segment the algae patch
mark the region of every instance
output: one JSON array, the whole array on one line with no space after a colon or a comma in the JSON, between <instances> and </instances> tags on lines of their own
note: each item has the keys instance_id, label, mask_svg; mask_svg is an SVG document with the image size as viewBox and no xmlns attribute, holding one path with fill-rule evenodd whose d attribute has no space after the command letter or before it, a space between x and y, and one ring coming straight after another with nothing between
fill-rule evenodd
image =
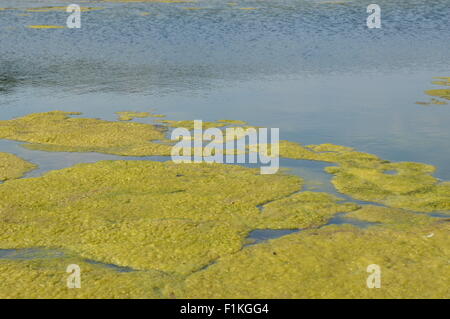
<instances>
[{"instance_id":1,"label":"algae patch","mask_svg":"<svg viewBox=\"0 0 450 319\"><path fill-rule=\"evenodd\" d=\"M28 25L27 28L34 29L62 29L66 28L64 26L56 25Z\"/></svg>"},{"instance_id":2,"label":"algae patch","mask_svg":"<svg viewBox=\"0 0 450 319\"><path fill-rule=\"evenodd\" d=\"M206 269L190 276L183 282L169 284L165 289L165 294L170 293L180 298L448 298L450 271L448 264L450 241L448 222L434 225L420 226L401 231L382 227L370 227L362 230L352 226L329 226L316 230L306 230L245 248L232 256L225 256ZM368 289L366 285L368 274L366 270L370 264L378 264L382 270L382 289ZM424 236L432 232L434 237ZM201 290L197 287L208 287Z\"/></svg>"},{"instance_id":3,"label":"algae patch","mask_svg":"<svg viewBox=\"0 0 450 319\"><path fill-rule=\"evenodd\" d=\"M149 112L142 112L126 111L122 111L120 112L116 112L117 115L119 115L119 120L122 121L128 121L132 120L136 118L157 117L165 117L164 115L154 114L153 114Z\"/></svg>"},{"instance_id":4,"label":"algae patch","mask_svg":"<svg viewBox=\"0 0 450 319\"><path fill-rule=\"evenodd\" d=\"M17 119L0 121L0 138L28 142L23 146L32 149L50 151L85 152L96 152L119 155L132 156L170 155L171 146L155 142L158 140L164 140L165 130L149 124L135 123L113 122L98 119L84 118L73 118L72 115L79 115L79 113L72 112L52 111L53 112L31 114Z\"/></svg>"},{"instance_id":5,"label":"algae patch","mask_svg":"<svg viewBox=\"0 0 450 319\"><path fill-rule=\"evenodd\" d=\"M341 199L326 193L310 192L309 191L295 194L286 198L269 203L264 206L263 215L267 217L267 221L271 221L272 229L283 229L290 228L294 225L298 228L302 228L318 226L326 224L336 213L345 212L349 212L359 208L356 204L350 203L339 203Z\"/></svg>"},{"instance_id":6,"label":"algae patch","mask_svg":"<svg viewBox=\"0 0 450 319\"><path fill-rule=\"evenodd\" d=\"M433 97L430 102L416 102L416 104L425 105L443 105L448 104L447 102L443 100L450 100L450 88L442 88L440 89L434 89L425 91L426 94ZM436 80L432 81L432 84L446 87L450 87L450 77L436 77L434 79ZM439 100L439 98L442 99L442 100Z\"/></svg>"},{"instance_id":7,"label":"algae patch","mask_svg":"<svg viewBox=\"0 0 450 319\"><path fill-rule=\"evenodd\" d=\"M376 206L370 205L366 205L360 209L345 215L348 217L373 223L382 223L386 227L399 228L403 229L412 228L419 226L428 226L442 221L442 218L431 217L427 215L410 212L402 209L396 209Z\"/></svg>"},{"instance_id":8,"label":"algae patch","mask_svg":"<svg viewBox=\"0 0 450 319\"><path fill-rule=\"evenodd\" d=\"M170 127L175 128L184 128L190 130L194 130L194 121L190 120L174 121L176 120L157 120L158 123L161 123ZM204 121L206 122L202 122L202 127L203 129L214 128L218 128L223 127L229 125L226 123L210 122Z\"/></svg>"},{"instance_id":9,"label":"algae patch","mask_svg":"<svg viewBox=\"0 0 450 319\"><path fill-rule=\"evenodd\" d=\"M48 173L42 177L10 181L0 186L0 197L9 199L0 203L0 248L13 248L42 247L68 249L86 258L142 270L155 269L186 274L201 268L223 255L233 253L240 249L248 233L261 225L267 228L280 221L274 216L267 222L257 207L263 203L283 198L299 190L300 179L294 176L278 175L258 175L256 170L237 166L214 164L200 164L196 165L137 161L104 161L93 164L81 164L74 167Z\"/></svg>"},{"instance_id":10,"label":"algae patch","mask_svg":"<svg viewBox=\"0 0 450 319\"><path fill-rule=\"evenodd\" d=\"M339 165L325 168L327 172L334 175L332 182L338 191L359 200L375 202L398 208L403 208L422 212L445 211L450 210L450 183L440 181L431 175L436 170L433 166L421 163L407 162L392 163L371 154L356 151L352 148L330 144L313 145L305 146L296 143L285 141L280 141L280 156L288 158L322 161L334 163ZM389 171L395 171L397 174L389 174Z\"/></svg>"},{"instance_id":11,"label":"algae patch","mask_svg":"<svg viewBox=\"0 0 450 319\"><path fill-rule=\"evenodd\" d=\"M87 261L75 255L69 255L53 258L38 258L30 260L10 260L0 259L0 294L0 298L80 298L90 298L94 299L105 298L163 298L161 291L165 285L178 279L176 276L153 270L134 272L119 272L109 267ZM81 289L67 289L67 279L69 275L66 271L69 264L79 265L81 272Z\"/></svg>"},{"instance_id":12,"label":"algae patch","mask_svg":"<svg viewBox=\"0 0 450 319\"><path fill-rule=\"evenodd\" d=\"M27 172L32 170L36 168L36 165L35 165L20 158L15 155L7 153L0 152L0 181L3 181L18 178L22 176Z\"/></svg>"}]
</instances>

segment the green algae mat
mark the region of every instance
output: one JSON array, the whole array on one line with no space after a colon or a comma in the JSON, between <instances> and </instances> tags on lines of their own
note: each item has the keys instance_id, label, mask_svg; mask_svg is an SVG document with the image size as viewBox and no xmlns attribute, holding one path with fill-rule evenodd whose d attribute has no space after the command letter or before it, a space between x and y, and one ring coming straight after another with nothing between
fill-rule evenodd
<instances>
[{"instance_id":1,"label":"green algae mat","mask_svg":"<svg viewBox=\"0 0 450 319\"><path fill-rule=\"evenodd\" d=\"M449 257L450 253L449 218L433 217L435 212L449 213L450 207L450 184L433 177L434 166L409 162L393 163L348 147L326 144L305 146L289 141L280 141L280 156L287 158L328 162L333 185L346 199L326 193L303 190L303 180L284 171L270 175L260 175L259 170L235 165L213 164L176 164L170 161L163 162L126 160L80 164L32 178L19 178L37 166L11 154L0 153L0 256L0 298L448 298L450 283ZM24 147L49 151L98 152L129 156L170 155L171 142L164 137L170 127L189 126L192 121L157 120L155 125L133 122L133 118L158 117L146 112L120 112L118 122L77 117L78 113L56 111L29 115L16 119L0 121L0 138L25 142ZM296 233L255 244L248 240L249 233L257 229L299 229ZM366 282L368 265L377 264L382 268L381 288L369 289ZM68 289L66 267L74 263L81 268L81 289ZM329 225L335 213L346 213L346 217L369 223L370 227L362 228L350 225ZM246 125L244 121L220 120L206 125L220 128L230 125ZM378 205L359 204L351 199L364 200Z\"/></svg>"}]
</instances>

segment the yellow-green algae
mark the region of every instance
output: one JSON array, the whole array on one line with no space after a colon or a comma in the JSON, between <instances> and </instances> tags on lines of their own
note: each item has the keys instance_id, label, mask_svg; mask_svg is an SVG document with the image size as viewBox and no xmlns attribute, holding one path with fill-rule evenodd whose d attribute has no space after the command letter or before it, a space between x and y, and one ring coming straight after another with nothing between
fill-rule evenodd
<instances>
[{"instance_id":1,"label":"yellow-green algae","mask_svg":"<svg viewBox=\"0 0 450 319\"><path fill-rule=\"evenodd\" d=\"M120 112L116 112L117 115L119 115L119 120L122 121L128 121L132 120L136 118L157 117L166 117L163 115L157 114L153 114L149 112L142 112L126 111L122 111Z\"/></svg>"},{"instance_id":2,"label":"yellow-green algae","mask_svg":"<svg viewBox=\"0 0 450 319\"><path fill-rule=\"evenodd\" d=\"M339 166L327 167L326 171L334 175L332 183L339 192L349 195L356 199L382 203L389 206L423 212L444 211L450 210L450 182L441 182L430 174L434 173L435 167L421 163L407 162L392 163L371 154L355 151L353 148L329 144L303 146L299 144L287 141L280 141L280 156L288 158L329 162L338 164ZM392 170L397 174L388 174Z\"/></svg>"},{"instance_id":3,"label":"yellow-green algae","mask_svg":"<svg viewBox=\"0 0 450 319\"><path fill-rule=\"evenodd\" d=\"M61 29L65 28L64 26L56 25L28 25L27 28L36 29Z\"/></svg>"},{"instance_id":4,"label":"yellow-green algae","mask_svg":"<svg viewBox=\"0 0 450 319\"><path fill-rule=\"evenodd\" d=\"M52 111L52 112L30 114L20 118L9 120L0 121L0 138L29 142L23 146L32 149L50 151L83 152L95 152L131 156L170 155L171 146L154 142L158 140L164 140L165 133L163 129L150 124L117 122L88 118L76 118L70 117L81 113L73 112Z\"/></svg>"},{"instance_id":5,"label":"yellow-green algae","mask_svg":"<svg viewBox=\"0 0 450 319\"><path fill-rule=\"evenodd\" d=\"M429 90L425 91L425 93L431 96L440 98L450 100L450 88L446 88L448 89L437 89ZM450 77L434 77L439 81L433 81L432 83L436 85L446 86L450 86Z\"/></svg>"},{"instance_id":6,"label":"yellow-green algae","mask_svg":"<svg viewBox=\"0 0 450 319\"><path fill-rule=\"evenodd\" d=\"M86 261L76 256L68 256L53 258L38 258L30 260L26 259L20 259L10 260L0 259L0 298L101 298L164 298L161 292L162 287L178 278L175 276L152 270L144 271L120 272L112 268ZM66 270L71 263L79 266L81 271L81 289L67 289L67 279L69 275Z\"/></svg>"},{"instance_id":7,"label":"yellow-green algae","mask_svg":"<svg viewBox=\"0 0 450 319\"><path fill-rule=\"evenodd\" d=\"M281 229L292 228L292 224L299 228L303 228L317 226L327 223L332 216L339 212L349 212L359 208L356 204L350 203L338 203L342 199L327 193L312 192L308 191L295 194L286 198L269 203L264 206L263 216L267 216L267 220L271 220L271 229Z\"/></svg>"},{"instance_id":8,"label":"yellow-green algae","mask_svg":"<svg viewBox=\"0 0 450 319\"><path fill-rule=\"evenodd\" d=\"M156 122L165 124L166 125L170 127L177 128L185 128L189 130L193 130L194 128L194 121L192 120L183 120L179 121L171 120L157 120ZM223 127L228 125L225 123L211 122L203 121L202 124L202 129L204 130L210 128L218 128Z\"/></svg>"},{"instance_id":9,"label":"yellow-green algae","mask_svg":"<svg viewBox=\"0 0 450 319\"><path fill-rule=\"evenodd\" d=\"M431 225L438 222L445 221L445 219L430 216L411 212L402 209L398 209L369 205L365 205L360 209L345 215L348 217L373 223L381 223L385 226L399 228L408 228L415 227L419 225L424 226Z\"/></svg>"},{"instance_id":10,"label":"yellow-green algae","mask_svg":"<svg viewBox=\"0 0 450 319\"><path fill-rule=\"evenodd\" d=\"M22 176L27 172L36 168L36 165L22 159L15 155L7 153L0 152L0 181L4 181L6 180L18 178Z\"/></svg>"},{"instance_id":11,"label":"yellow-green algae","mask_svg":"<svg viewBox=\"0 0 450 319\"><path fill-rule=\"evenodd\" d=\"M40 296L105 298L110 297L145 297L149 298L174 297L270 297L341 297L442 297L449 284L439 278L448 278L448 222L396 209L366 206L358 210L358 205L342 202L331 194L301 191L301 178L284 175L258 175L256 170L236 166L215 164L181 164L132 161L108 161L94 164L85 164L49 173L42 177L8 181L0 186L0 196L8 199L0 204L0 248L48 247L72 251L78 264L85 268L83 257L140 270L132 273L118 273L109 269L97 276L99 270L93 266L92 288L77 294L64 287L54 291L62 275L66 259L39 261L0 260L0 267L11 279L23 274L23 281L8 279L6 285L18 297ZM391 163L370 154L358 152L351 148L330 144L304 146L283 140L279 149L283 157L331 162L339 166L327 168L334 176L333 181L338 190L356 198L377 201L392 206L425 211L448 210L450 183L441 183L431 175L435 167L418 163ZM111 122L94 119L70 118L76 113L55 112L28 115L18 119L0 122L0 137L30 142L27 147L52 150L97 151L115 154L130 154L141 142L146 153L151 140L163 140L164 132L149 124L133 127L134 140L121 137L130 131L127 125L140 123ZM384 224L363 230L348 226L334 226L298 233L251 247L242 248L248 234L253 229L272 229L317 227L326 223L335 212L352 212L346 216ZM379 263L383 270L383 289L368 289L365 285L367 264ZM101 278L115 277L111 286L105 285ZM150 130L155 136L138 137L141 131ZM14 294L0 288L0 295L8 297ZM173 127L190 121L168 121ZM13 287L30 285L22 293ZM35 293L37 286L45 287L42 294ZM410 271L418 278L408 282ZM206 122L212 127L225 123ZM42 283L47 277L52 284ZM386 171L396 171L394 176Z\"/></svg>"},{"instance_id":12,"label":"yellow-green algae","mask_svg":"<svg viewBox=\"0 0 450 319\"><path fill-rule=\"evenodd\" d=\"M218 120L217 122L229 124L238 125L246 125L247 123L247 122L240 120L235 120L221 119L223 120Z\"/></svg>"},{"instance_id":13,"label":"yellow-green algae","mask_svg":"<svg viewBox=\"0 0 450 319\"><path fill-rule=\"evenodd\" d=\"M235 254L221 258L213 265L188 277L185 281L172 284L165 288L165 293L174 295L178 298L449 298L450 272L448 261L450 249L449 223L436 223L431 225L422 226L401 230L377 226L361 229L348 225L339 226L334 225L315 230L309 230L289 235L263 243L247 247ZM367 266L375 263L381 267L381 289L369 289L365 283L368 277ZM430 238L429 233L435 234Z\"/></svg>"},{"instance_id":14,"label":"yellow-green algae","mask_svg":"<svg viewBox=\"0 0 450 319\"><path fill-rule=\"evenodd\" d=\"M186 274L204 266L222 255L238 251L248 233L255 228L270 228L283 221L284 225L295 228L301 224L300 217L294 218L290 224L281 213L273 217L269 212L261 213L257 206L289 195L299 190L300 181L298 177L279 174L271 175L259 175L258 170L229 165L211 164L180 164L143 161L105 161L93 164L81 164L74 167L48 173L42 177L8 181L0 186L0 197L9 199L0 203L0 248L13 248L43 247L69 249L83 257L143 270L155 269Z\"/></svg>"},{"instance_id":15,"label":"yellow-green algae","mask_svg":"<svg viewBox=\"0 0 450 319\"><path fill-rule=\"evenodd\" d=\"M429 101L431 102L416 102L416 104L423 105L444 105L448 104L447 102L438 100L434 98L433 98Z\"/></svg>"}]
</instances>

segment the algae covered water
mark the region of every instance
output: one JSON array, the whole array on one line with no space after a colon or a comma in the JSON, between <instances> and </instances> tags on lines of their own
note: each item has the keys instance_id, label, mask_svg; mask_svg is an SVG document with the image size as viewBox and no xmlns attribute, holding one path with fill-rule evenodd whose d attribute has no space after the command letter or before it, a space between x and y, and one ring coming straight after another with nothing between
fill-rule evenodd
<instances>
[{"instance_id":1,"label":"algae covered water","mask_svg":"<svg viewBox=\"0 0 450 319\"><path fill-rule=\"evenodd\" d=\"M447 0L376 1L381 8L382 29L367 29L367 1L282 0L278 1L120 1L81 1L81 29L67 29L65 7L72 2L54 1L0 0L0 153L1 196L9 200L0 203L0 266L5 268L5 291L17 297L117 297L176 298L320 297L327 278L336 274L335 290L324 293L329 297L444 297L446 289L444 266L448 264L448 216L450 184L450 157L450 77L450 6ZM216 126L221 118L245 121L248 125L280 129L282 168L289 168L290 175L259 176L243 165L180 167L170 163L166 133L180 121L199 119ZM59 265L76 264L89 273L84 296L62 290L56 271ZM373 295L365 288L366 264L381 263L390 290ZM28 286L19 291L6 274L22 274L31 269ZM131 111L152 113L143 117L118 119L116 112ZM53 280L41 283L42 291L34 290L31 281L42 276ZM119 291L102 284L92 291L91 282L106 282L126 290ZM411 284L408 275L412 272L421 277ZM300 280L307 291L290 283ZM378 187L367 187L367 179ZM428 283L438 281L431 289Z\"/></svg>"}]
</instances>

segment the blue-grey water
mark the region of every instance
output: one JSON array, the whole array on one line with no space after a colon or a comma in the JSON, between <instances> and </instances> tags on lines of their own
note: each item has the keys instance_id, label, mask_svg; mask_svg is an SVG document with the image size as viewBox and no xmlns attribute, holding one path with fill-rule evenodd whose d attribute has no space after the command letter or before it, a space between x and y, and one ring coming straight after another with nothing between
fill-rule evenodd
<instances>
[{"instance_id":1,"label":"blue-grey water","mask_svg":"<svg viewBox=\"0 0 450 319\"><path fill-rule=\"evenodd\" d=\"M26 9L50 6L65 6L76 1L0 0L0 23L0 119L7 119L31 113L58 109L83 112L85 116L115 120L114 112L122 110L151 110L168 115L168 119L192 119L213 120L224 118L245 120L254 125L280 128L281 138L304 143L332 143L354 147L390 160L426 162L437 166L436 176L450 180L450 105L424 107L414 102L430 100L423 91L437 87L430 82L434 76L450 76L450 2L446 0L360 0L332 3L317 0L233 1L201 0L191 3L172 3L83 1L79 5L103 9L81 13L82 25L80 29L29 29L29 25L65 25L68 14L63 11L31 12ZM21 151L17 143L0 143L0 151L9 151L35 161L45 170L67 166L74 163L113 157L104 155L66 153L54 156L35 151ZM382 8L382 29L368 29L366 25L366 6L374 1ZM303 175L310 174L311 179L323 173L303 167L296 167ZM199 10L185 10L196 6Z\"/></svg>"}]
</instances>

